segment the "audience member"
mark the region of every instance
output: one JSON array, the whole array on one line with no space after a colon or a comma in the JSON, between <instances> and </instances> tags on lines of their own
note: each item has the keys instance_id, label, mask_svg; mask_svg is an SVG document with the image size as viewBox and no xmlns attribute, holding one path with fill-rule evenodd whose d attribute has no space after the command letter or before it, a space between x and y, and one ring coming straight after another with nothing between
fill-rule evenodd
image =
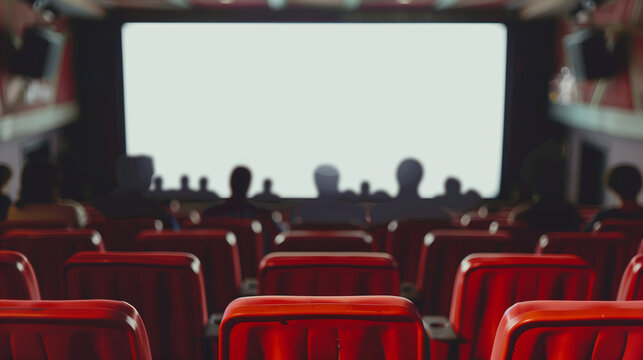
<instances>
[{"instance_id":1,"label":"audience member","mask_svg":"<svg viewBox=\"0 0 643 360\"><path fill-rule=\"evenodd\" d=\"M83 206L73 200L59 199L58 194L60 183L60 169L48 159L35 157L29 160L23 168L21 176L21 186L18 201L8 209L7 220L37 220L65 222L72 226L83 227L87 224L87 215Z\"/></svg>"},{"instance_id":2,"label":"audience member","mask_svg":"<svg viewBox=\"0 0 643 360\"><path fill-rule=\"evenodd\" d=\"M214 192L209 190L208 187L208 178L206 177L201 177L199 180L199 189L196 193L197 202L198 201L205 201L210 202L219 200L221 198Z\"/></svg>"},{"instance_id":3,"label":"audience member","mask_svg":"<svg viewBox=\"0 0 643 360\"><path fill-rule=\"evenodd\" d=\"M6 188L8 185L12 175L11 169L6 165L0 163L0 221L6 220L9 207L11 206L11 200L6 194Z\"/></svg>"},{"instance_id":4,"label":"audience member","mask_svg":"<svg viewBox=\"0 0 643 360\"><path fill-rule=\"evenodd\" d=\"M608 172L607 179L607 187L617 194L620 201L620 207L608 209L599 212L589 224L587 229L591 230L596 222L606 219L632 219L643 220L643 208L637 202L637 197L641 189L642 184L641 175L639 171L636 167L628 165L620 165L613 168Z\"/></svg>"},{"instance_id":5,"label":"audience member","mask_svg":"<svg viewBox=\"0 0 643 360\"><path fill-rule=\"evenodd\" d=\"M422 220L426 219L437 220L450 220L449 214L438 206L433 200L419 198L419 185L423 176L423 169L421 164L415 159L405 159L399 165L397 171L397 178L399 189L397 197L390 201L381 204L373 208L370 213L371 223L376 224L384 224L394 220Z\"/></svg>"},{"instance_id":6,"label":"audience member","mask_svg":"<svg viewBox=\"0 0 643 360\"><path fill-rule=\"evenodd\" d=\"M544 144L526 158L521 174L527 185L531 187L533 194L532 202L515 207L509 215L509 221L523 221L531 228L541 233L556 231L578 231L582 222L579 212L575 206L567 202L564 196L566 163L561 154L559 147L550 141Z\"/></svg>"},{"instance_id":7,"label":"audience member","mask_svg":"<svg viewBox=\"0 0 643 360\"><path fill-rule=\"evenodd\" d=\"M268 178L266 178L263 183L263 191L260 193L256 194L252 199L258 201L263 202L275 202L280 200L280 197L272 192L272 180Z\"/></svg>"},{"instance_id":8,"label":"audience member","mask_svg":"<svg viewBox=\"0 0 643 360\"><path fill-rule=\"evenodd\" d=\"M147 156L122 156L117 160L116 167L116 176L118 187L115 191L97 198L94 202L94 206L98 209L109 219L132 218L154 218L162 220L165 228L178 229L178 224L175 219L162 205L146 196L146 192L150 187L154 171L153 162L151 158Z\"/></svg>"},{"instance_id":9,"label":"audience member","mask_svg":"<svg viewBox=\"0 0 643 360\"><path fill-rule=\"evenodd\" d=\"M481 197L475 190L470 190L465 193L461 193L461 184L459 180L450 176L445 182L445 194L435 197L434 200L436 205L456 212L463 212L471 209L479 205L482 201Z\"/></svg>"},{"instance_id":10,"label":"audience member","mask_svg":"<svg viewBox=\"0 0 643 360\"><path fill-rule=\"evenodd\" d=\"M268 249L271 234L277 233L283 230L280 224L275 223L272 217L272 212L266 209L260 208L251 203L247 198L247 194L251 180L251 173L249 169L243 166L239 166L233 169L230 178L231 196L221 204L208 208L202 212L203 219L220 217L243 218L247 218L259 220L263 227L264 243L264 249Z\"/></svg>"},{"instance_id":11,"label":"audience member","mask_svg":"<svg viewBox=\"0 0 643 360\"><path fill-rule=\"evenodd\" d=\"M314 171L314 180L319 196L315 199L306 201L302 203L291 212L291 221L292 225L323 223L332 223L343 224L362 225L366 223L365 211L359 206L340 200L339 201L340 193L338 189L339 179L339 172L333 165L321 165Z\"/></svg>"}]
</instances>

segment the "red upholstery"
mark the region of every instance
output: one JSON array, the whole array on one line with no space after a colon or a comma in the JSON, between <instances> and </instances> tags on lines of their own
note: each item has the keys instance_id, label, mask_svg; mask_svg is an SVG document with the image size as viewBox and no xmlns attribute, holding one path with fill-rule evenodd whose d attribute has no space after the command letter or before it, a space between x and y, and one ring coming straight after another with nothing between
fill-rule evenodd
<instances>
[{"instance_id":1,"label":"red upholstery","mask_svg":"<svg viewBox=\"0 0 643 360\"><path fill-rule=\"evenodd\" d=\"M199 260L191 254L183 253L139 252L107 252L103 253L78 253L65 264L64 272L67 294L70 299L83 299L100 298L126 301L138 310L146 325L151 351L154 359L203 359L202 335L207 319L207 312L203 281Z\"/></svg>"},{"instance_id":2,"label":"red upholstery","mask_svg":"<svg viewBox=\"0 0 643 360\"><path fill-rule=\"evenodd\" d=\"M368 233L358 230L293 230L280 233L274 240L273 247L273 251L319 251L344 252L348 251L359 252L366 252L373 251L375 248L372 238Z\"/></svg>"},{"instance_id":3,"label":"red upholstery","mask_svg":"<svg viewBox=\"0 0 643 360\"><path fill-rule=\"evenodd\" d=\"M33 300L40 300L40 294L37 279L34 271L31 265L25 256L17 252L11 251L0 251L0 299Z\"/></svg>"},{"instance_id":4,"label":"red upholstery","mask_svg":"<svg viewBox=\"0 0 643 360\"><path fill-rule=\"evenodd\" d=\"M41 230L11 230L0 237L0 249L17 251L25 255L33 267L40 287L40 293L43 299L65 299L61 284L62 265L75 253L83 251L104 251L104 246L100 234L91 229L43 229Z\"/></svg>"},{"instance_id":5,"label":"red upholstery","mask_svg":"<svg viewBox=\"0 0 643 360\"><path fill-rule=\"evenodd\" d=\"M623 219L605 219L595 224L595 230L599 232L607 232L616 231L624 233L629 240L632 248L631 252L631 256L635 255L643 238L643 220Z\"/></svg>"},{"instance_id":6,"label":"red upholstery","mask_svg":"<svg viewBox=\"0 0 643 360\"><path fill-rule=\"evenodd\" d=\"M622 233L616 232L590 233L580 232L554 232L541 236L535 253L544 254L575 254L587 261L594 269L596 276L592 299L612 300L616 298L621 277L628 263L633 256L630 242Z\"/></svg>"},{"instance_id":7,"label":"red upholstery","mask_svg":"<svg viewBox=\"0 0 643 360\"><path fill-rule=\"evenodd\" d=\"M630 262L623 274L616 300L626 301L624 300L643 300L643 255L636 255Z\"/></svg>"},{"instance_id":8,"label":"red upholstery","mask_svg":"<svg viewBox=\"0 0 643 360\"><path fill-rule=\"evenodd\" d=\"M427 349L424 345L425 331L417 311L411 302L403 298L388 296L322 297L264 296L240 298L232 302L225 312L220 329L220 360L241 359L259 360L264 359L297 360L304 359L381 360L401 360L422 359Z\"/></svg>"},{"instance_id":9,"label":"red upholstery","mask_svg":"<svg viewBox=\"0 0 643 360\"><path fill-rule=\"evenodd\" d=\"M590 359L607 359L611 360L630 359L643 359L643 302L589 301L531 301L513 305L504 315L496 333L491 360L527 359L567 359L571 360Z\"/></svg>"},{"instance_id":10,"label":"red upholstery","mask_svg":"<svg viewBox=\"0 0 643 360\"><path fill-rule=\"evenodd\" d=\"M488 230L492 233L499 231L505 231L510 234L511 237L514 244L514 252L533 253L539 238L543 233L537 229L529 227L526 223L519 221L514 221L510 222L505 220L506 221L494 221L490 223Z\"/></svg>"},{"instance_id":11,"label":"red upholstery","mask_svg":"<svg viewBox=\"0 0 643 360\"><path fill-rule=\"evenodd\" d=\"M45 220L36 221L34 220L13 220L11 221L0 221L0 235L8 231L16 229L43 229L68 228L72 227L72 224L63 221Z\"/></svg>"},{"instance_id":12,"label":"red upholstery","mask_svg":"<svg viewBox=\"0 0 643 360\"><path fill-rule=\"evenodd\" d=\"M225 218L211 218L205 219L195 227L201 228L216 229L224 229L233 232L237 239L237 243L241 264L243 278L256 278L258 265L264 253L263 238L263 226L259 220L244 218Z\"/></svg>"},{"instance_id":13,"label":"red upholstery","mask_svg":"<svg viewBox=\"0 0 643 360\"><path fill-rule=\"evenodd\" d=\"M516 302L531 300L587 300L590 296L593 279L593 271L586 262L576 256L570 255L493 254L473 254L463 260L455 279L450 317L450 322L459 339L459 359L486 359L490 357L497 326L504 312Z\"/></svg>"},{"instance_id":14,"label":"red upholstery","mask_svg":"<svg viewBox=\"0 0 643 360\"><path fill-rule=\"evenodd\" d=\"M241 282L241 270L236 238L233 233L226 230L198 229L177 231L164 231L160 232L148 230L140 233L137 240L137 248L141 250L154 251L172 251L192 253L199 259L202 265L209 313L223 312L230 301L239 296L239 289Z\"/></svg>"},{"instance_id":15,"label":"red upholstery","mask_svg":"<svg viewBox=\"0 0 643 360\"><path fill-rule=\"evenodd\" d=\"M260 295L287 295L322 296L379 295L399 295L399 279L397 265L392 257L385 253L332 252L328 253L285 252L268 254L260 263L258 280L259 284L258 290Z\"/></svg>"},{"instance_id":16,"label":"red upholstery","mask_svg":"<svg viewBox=\"0 0 643 360\"><path fill-rule=\"evenodd\" d=\"M131 219L112 219L98 220L88 225L90 227L97 230L102 236L104 240L106 250L111 251L130 251L134 249L134 243L138 233L144 230L163 230L163 223L161 220L149 218L133 218Z\"/></svg>"},{"instance_id":17,"label":"red upholstery","mask_svg":"<svg viewBox=\"0 0 643 360\"><path fill-rule=\"evenodd\" d=\"M447 229L455 227L450 221L426 221L406 221L400 222L394 221L389 223L385 246L386 252L392 255L398 263L401 281L415 283L417 277L419 256L425 236L427 233L436 229Z\"/></svg>"},{"instance_id":18,"label":"red upholstery","mask_svg":"<svg viewBox=\"0 0 643 360\"><path fill-rule=\"evenodd\" d=\"M420 310L424 314L448 316L454 279L460 262L469 254L480 252L509 252L512 248L512 241L508 233L500 231L493 234L483 230L435 230L426 235L423 246L419 252L419 265L416 286L419 297Z\"/></svg>"},{"instance_id":19,"label":"red upholstery","mask_svg":"<svg viewBox=\"0 0 643 360\"><path fill-rule=\"evenodd\" d=\"M0 300L0 358L16 360L53 360L76 359L99 360L152 360L144 325L136 310L127 303L107 300L59 301L38 301Z\"/></svg>"}]
</instances>

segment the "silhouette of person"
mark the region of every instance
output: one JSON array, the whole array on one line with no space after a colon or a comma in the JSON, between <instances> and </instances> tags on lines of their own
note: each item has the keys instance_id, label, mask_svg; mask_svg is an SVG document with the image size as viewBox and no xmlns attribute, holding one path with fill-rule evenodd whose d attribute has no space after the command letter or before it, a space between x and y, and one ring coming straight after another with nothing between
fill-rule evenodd
<instances>
[{"instance_id":1,"label":"silhouette of person","mask_svg":"<svg viewBox=\"0 0 643 360\"><path fill-rule=\"evenodd\" d=\"M247 198L247 194L251 180L251 172L247 167L239 166L234 168L230 177L231 196L221 204L208 208L202 212L203 219L220 217L247 218L259 220L263 226L264 244L264 249L268 249L271 233L279 233L282 229L280 225L274 222L271 210L260 208L249 202Z\"/></svg>"},{"instance_id":2,"label":"silhouette of person","mask_svg":"<svg viewBox=\"0 0 643 360\"><path fill-rule=\"evenodd\" d=\"M387 223L393 220L422 220L426 219L439 220L446 220L450 219L449 214L438 206L433 200L419 198L419 185L423 176L423 169L421 164L415 159L409 158L402 161L399 165L397 171L397 178L399 189L397 197L389 201L376 206L371 211L370 215L372 224L382 224Z\"/></svg>"},{"instance_id":3,"label":"silhouette of person","mask_svg":"<svg viewBox=\"0 0 643 360\"><path fill-rule=\"evenodd\" d=\"M370 185L368 181L363 181L360 186L360 192L358 196L359 201L365 202L370 201L371 197L370 190Z\"/></svg>"},{"instance_id":4,"label":"silhouette of person","mask_svg":"<svg viewBox=\"0 0 643 360\"><path fill-rule=\"evenodd\" d=\"M340 195L338 188L339 178L339 172L333 165L322 165L317 167L314 173L314 180L319 196L315 199L303 202L291 212L291 221L292 225L322 223L329 223L361 225L366 223L365 212L361 207L338 199Z\"/></svg>"},{"instance_id":5,"label":"silhouette of person","mask_svg":"<svg viewBox=\"0 0 643 360\"><path fill-rule=\"evenodd\" d=\"M207 177L201 177L199 180L199 189L196 195L198 201L216 201L220 199L220 198L215 192L208 190L208 181Z\"/></svg>"},{"instance_id":6,"label":"silhouette of person","mask_svg":"<svg viewBox=\"0 0 643 360\"><path fill-rule=\"evenodd\" d=\"M566 201L564 196L566 163L561 154L560 148L552 141L548 141L528 155L523 166L521 175L526 184L532 188L533 198L530 203L519 206L513 209L509 215L508 221L523 221L531 228L541 233L556 231L578 231L582 222L580 215L576 207Z\"/></svg>"},{"instance_id":7,"label":"silhouette of person","mask_svg":"<svg viewBox=\"0 0 643 360\"><path fill-rule=\"evenodd\" d=\"M436 205L454 211L464 211L469 210L477 206L481 203L482 199L478 193L473 190L470 190L466 193L461 193L461 184L459 180L450 176L445 182L445 194L435 197L434 200Z\"/></svg>"},{"instance_id":8,"label":"silhouette of person","mask_svg":"<svg viewBox=\"0 0 643 360\"><path fill-rule=\"evenodd\" d=\"M643 208L637 203L637 198L642 186L642 181L640 172L636 167L629 165L620 165L611 169L607 175L607 187L616 193L620 201L620 206L616 208L605 209L599 212L588 225L588 230L592 230L594 223L606 219L638 219L643 220Z\"/></svg>"},{"instance_id":9,"label":"silhouette of person","mask_svg":"<svg viewBox=\"0 0 643 360\"><path fill-rule=\"evenodd\" d=\"M189 187L189 179L187 175L182 175L180 179L180 191L183 192L187 193L191 192L191 189Z\"/></svg>"},{"instance_id":10,"label":"silhouette of person","mask_svg":"<svg viewBox=\"0 0 643 360\"><path fill-rule=\"evenodd\" d=\"M6 194L6 189L8 185L12 175L12 171L8 166L4 164L0 164L0 221L6 220L9 208L12 202L10 198Z\"/></svg>"},{"instance_id":11,"label":"silhouette of person","mask_svg":"<svg viewBox=\"0 0 643 360\"><path fill-rule=\"evenodd\" d=\"M162 220L166 228L178 229L178 224L175 218L160 204L154 200L147 197L146 192L149 188L151 184L154 171L153 161L151 157L145 156L123 156L117 159L116 166L116 176L118 187L115 191L97 198L94 202L94 206L102 212L107 219L130 218L154 218Z\"/></svg>"},{"instance_id":12,"label":"silhouette of person","mask_svg":"<svg viewBox=\"0 0 643 360\"><path fill-rule=\"evenodd\" d=\"M58 166L46 158L34 157L27 162L23 168L21 176L21 187L19 197L15 204L8 209L7 220L41 220L66 222L74 226L83 227L87 224L87 215L82 205L72 200L60 199L58 195L61 175Z\"/></svg>"},{"instance_id":13,"label":"silhouette of person","mask_svg":"<svg viewBox=\"0 0 643 360\"><path fill-rule=\"evenodd\" d=\"M162 193L163 191L163 180L161 176L156 176L154 179L154 187L153 192L158 193Z\"/></svg>"},{"instance_id":14,"label":"silhouette of person","mask_svg":"<svg viewBox=\"0 0 643 360\"><path fill-rule=\"evenodd\" d=\"M268 178L266 178L263 183L263 191L260 193L256 194L253 198L253 200L263 202L276 202L280 200L280 197L272 192L272 180Z\"/></svg>"}]
</instances>

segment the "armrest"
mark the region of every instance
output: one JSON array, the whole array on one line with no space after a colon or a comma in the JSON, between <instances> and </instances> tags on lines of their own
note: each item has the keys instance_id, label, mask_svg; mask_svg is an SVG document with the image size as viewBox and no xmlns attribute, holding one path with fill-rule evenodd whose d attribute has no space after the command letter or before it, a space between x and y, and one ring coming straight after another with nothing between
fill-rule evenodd
<instances>
[{"instance_id":1,"label":"armrest","mask_svg":"<svg viewBox=\"0 0 643 360\"><path fill-rule=\"evenodd\" d=\"M242 281L242 282L240 286L240 295L243 296L256 296L258 293L258 283L256 278L247 278Z\"/></svg>"},{"instance_id":2,"label":"armrest","mask_svg":"<svg viewBox=\"0 0 643 360\"><path fill-rule=\"evenodd\" d=\"M203 333L204 338L214 338L218 339L219 333L219 327L223 317L223 313L215 313L210 315Z\"/></svg>"},{"instance_id":3,"label":"armrest","mask_svg":"<svg viewBox=\"0 0 643 360\"><path fill-rule=\"evenodd\" d=\"M431 340L435 340L445 342L455 342L458 338L449 321L446 317L442 316L423 316L422 318L424 326Z\"/></svg>"},{"instance_id":4,"label":"armrest","mask_svg":"<svg viewBox=\"0 0 643 360\"><path fill-rule=\"evenodd\" d=\"M416 286L413 283L409 282L403 282L400 286L400 296L404 297L412 301L413 302L415 302L419 297Z\"/></svg>"}]
</instances>

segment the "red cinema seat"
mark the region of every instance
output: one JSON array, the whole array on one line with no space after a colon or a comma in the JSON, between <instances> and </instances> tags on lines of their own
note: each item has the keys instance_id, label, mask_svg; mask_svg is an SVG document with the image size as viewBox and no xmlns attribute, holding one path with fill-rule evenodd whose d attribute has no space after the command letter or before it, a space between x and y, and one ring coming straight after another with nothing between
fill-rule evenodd
<instances>
[{"instance_id":1,"label":"red cinema seat","mask_svg":"<svg viewBox=\"0 0 643 360\"><path fill-rule=\"evenodd\" d=\"M388 253L331 252L281 252L266 255L260 264L258 280L259 284L258 291L259 295L334 296L369 295L399 295L399 279L396 262Z\"/></svg>"},{"instance_id":2,"label":"red cinema seat","mask_svg":"<svg viewBox=\"0 0 643 360\"><path fill-rule=\"evenodd\" d=\"M203 335L207 320L206 301L200 262L194 255L185 253L153 252L106 252L102 253L78 253L65 264L64 271L68 299L88 299L99 298L125 301L137 309L146 325L151 351L154 359L206 359Z\"/></svg>"},{"instance_id":3,"label":"red cinema seat","mask_svg":"<svg viewBox=\"0 0 643 360\"><path fill-rule=\"evenodd\" d=\"M462 261L455 279L452 304L448 323L453 329L453 338L442 339L432 334L433 329L441 330L445 328L445 320L438 317L424 317L431 335L434 358L439 360L446 357L437 354L447 346L443 340L450 340L450 358L465 359L486 359L490 358L495 332L504 312L516 302L531 300L587 300L590 296L593 280L593 271L586 262L575 255L496 254L473 254Z\"/></svg>"},{"instance_id":4,"label":"red cinema seat","mask_svg":"<svg viewBox=\"0 0 643 360\"><path fill-rule=\"evenodd\" d=\"M384 296L324 297L274 296L242 297L231 303L224 314L219 333L221 360L243 359L248 360L278 359L283 360L322 359L362 360L407 360L428 358L428 349L425 345L425 331L418 313L412 302L400 297Z\"/></svg>"},{"instance_id":5,"label":"red cinema seat","mask_svg":"<svg viewBox=\"0 0 643 360\"><path fill-rule=\"evenodd\" d=\"M622 360L643 358L643 301L630 302L608 301L529 301L514 305L505 314L500 322L493 346L492 360L528 359L564 359L568 360L597 359Z\"/></svg>"},{"instance_id":6,"label":"red cinema seat","mask_svg":"<svg viewBox=\"0 0 643 360\"><path fill-rule=\"evenodd\" d=\"M40 294L37 279L34 271L31 265L25 256L17 252L11 251L0 251L0 299L31 300L40 300Z\"/></svg>"},{"instance_id":7,"label":"red cinema seat","mask_svg":"<svg viewBox=\"0 0 643 360\"><path fill-rule=\"evenodd\" d=\"M366 232L359 230L292 230L280 233L274 240L273 247L273 251L284 252L291 251L302 252L300 251L329 252L369 252L375 250L375 245L371 236Z\"/></svg>"},{"instance_id":8,"label":"red cinema seat","mask_svg":"<svg viewBox=\"0 0 643 360\"><path fill-rule=\"evenodd\" d=\"M630 242L632 249L631 256L634 256L637 252L642 238L643 240L643 220L623 219L605 219L594 224L594 229L599 232L622 232Z\"/></svg>"},{"instance_id":9,"label":"red cinema seat","mask_svg":"<svg viewBox=\"0 0 643 360\"><path fill-rule=\"evenodd\" d=\"M244 218L211 218L203 219L199 224L194 227L198 228L217 229L222 229L230 231L234 233L237 239L237 243L242 269L242 278L256 278L258 265L264 253L264 243L263 226L259 220Z\"/></svg>"},{"instance_id":10,"label":"red cinema seat","mask_svg":"<svg viewBox=\"0 0 643 360\"><path fill-rule=\"evenodd\" d=\"M621 232L588 233L584 232L554 232L543 235L538 242L536 253L541 254L574 254L579 256L592 266L596 276L592 299L612 300L616 298L621 277L628 263L633 256L630 242Z\"/></svg>"},{"instance_id":11,"label":"red cinema seat","mask_svg":"<svg viewBox=\"0 0 643 360\"><path fill-rule=\"evenodd\" d=\"M160 219L144 218L134 218L130 219L110 219L98 220L88 225L88 227L95 229L103 236L106 251L130 251L134 249L135 239L141 231L148 230L157 230L159 231L163 229L163 223Z\"/></svg>"},{"instance_id":12,"label":"red cinema seat","mask_svg":"<svg viewBox=\"0 0 643 360\"><path fill-rule=\"evenodd\" d=\"M38 301L0 300L0 358L16 360L62 360L66 359L81 360L151 360L152 358L144 325L136 310L125 302L106 300L58 301Z\"/></svg>"},{"instance_id":13,"label":"red cinema seat","mask_svg":"<svg viewBox=\"0 0 643 360\"><path fill-rule=\"evenodd\" d=\"M0 235L11 230L18 229L60 229L69 228L73 227L71 223L66 222L62 221L50 220L14 220L10 221L0 221Z\"/></svg>"},{"instance_id":14,"label":"red cinema seat","mask_svg":"<svg viewBox=\"0 0 643 360\"><path fill-rule=\"evenodd\" d=\"M631 300L643 300L643 255L637 255L631 260L623 274L616 300L622 301Z\"/></svg>"},{"instance_id":15,"label":"red cinema seat","mask_svg":"<svg viewBox=\"0 0 643 360\"><path fill-rule=\"evenodd\" d=\"M417 278L419 256L425 236L429 232L438 229L450 229L456 227L449 221L427 221L392 221L388 226L385 243L385 251L393 256L398 263L401 281L404 282L415 283Z\"/></svg>"},{"instance_id":16,"label":"red cinema seat","mask_svg":"<svg viewBox=\"0 0 643 360\"><path fill-rule=\"evenodd\" d=\"M91 229L44 229L40 230L11 230L0 237L0 249L16 251L25 255L33 267L40 287L40 293L43 299L65 299L61 281L62 268L65 261L77 252L86 251L104 251L104 246L100 234Z\"/></svg>"},{"instance_id":17,"label":"red cinema seat","mask_svg":"<svg viewBox=\"0 0 643 360\"><path fill-rule=\"evenodd\" d=\"M209 313L222 313L230 302L239 296L239 291L241 283L241 270L236 238L233 233L226 230L202 229L190 229L179 231L156 231L148 230L140 233L137 240L137 249L148 251L168 251L192 253L200 260L202 267Z\"/></svg>"},{"instance_id":18,"label":"red cinema seat","mask_svg":"<svg viewBox=\"0 0 643 360\"><path fill-rule=\"evenodd\" d=\"M422 314L448 316L451 303L451 296L453 289L453 281L462 260L467 256L473 253L494 252L510 252L513 244L509 234L500 230L493 234L483 230L467 230L455 229L453 230L436 230L426 234L423 245L418 253L419 265L416 286L419 307Z\"/></svg>"}]
</instances>

